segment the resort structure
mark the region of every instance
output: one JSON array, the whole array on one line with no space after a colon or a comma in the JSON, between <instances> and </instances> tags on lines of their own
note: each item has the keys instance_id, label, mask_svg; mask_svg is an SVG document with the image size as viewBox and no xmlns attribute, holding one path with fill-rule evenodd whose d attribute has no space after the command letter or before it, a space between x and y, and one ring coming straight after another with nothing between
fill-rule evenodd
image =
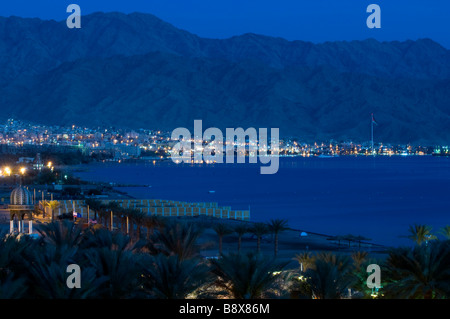
<instances>
[{"instance_id":1,"label":"resort structure","mask_svg":"<svg viewBox=\"0 0 450 319\"><path fill-rule=\"evenodd\" d=\"M20 184L11 191L10 198L10 202L6 210L6 216L9 216L10 227L9 233L33 233L33 219L38 216L33 216L35 211L44 211L44 216L56 218L62 215L70 215L75 217L84 219L88 222L94 220L95 213L89 207L85 200L62 200L56 201L36 200L35 195L27 188ZM228 206L219 206L217 202L186 202L170 200L156 199L108 199L99 201L105 205L115 202L121 209L134 209L149 216L172 217L189 217L204 216L222 219L230 219L248 221L250 218L250 210L233 210ZM28 226L23 222L28 221Z\"/></svg>"},{"instance_id":2,"label":"resort structure","mask_svg":"<svg viewBox=\"0 0 450 319\"><path fill-rule=\"evenodd\" d=\"M190 217L201 216L205 216L228 219L245 220L250 220L250 210L233 210L228 206L220 206L215 202L186 202L170 200L154 199L121 199L115 200L112 199L100 201L104 204L108 204L115 201L121 208L128 209L136 209L148 215L152 215L164 217L178 217L185 216ZM56 215L61 215L73 212L75 211L80 217L89 219L93 217L89 212L88 206L84 200L60 200L58 206L55 210Z\"/></svg>"},{"instance_id":3,"label":"resort structure","mask_svg":"<svg viewBox=\"0 0 450 319\"><path fill-rule=\"evenodd\" d=\"M33 217L34 205L32 195L30 191L21 185L20 185L11 192L10 199L10 203L8 207L10 215L10 233L15 233L15 224L17 224L17 229L18 233L25 233L25 229L24 224L25 216L28 220L28 233L32 235L33 229Z\"/></svg>"}]
</instances>

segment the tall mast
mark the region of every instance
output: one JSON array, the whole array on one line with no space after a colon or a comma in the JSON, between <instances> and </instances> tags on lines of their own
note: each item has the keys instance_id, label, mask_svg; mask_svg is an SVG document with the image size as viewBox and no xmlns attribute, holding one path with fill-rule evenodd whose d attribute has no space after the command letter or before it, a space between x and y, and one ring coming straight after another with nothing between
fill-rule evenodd
<instances>
[{"instance_id":1,"label":"tall mast","mask_svg":"<svg viewBox=\"0 0 450 319\"><path fill-rule=\"evenodd\" d=\"M374 148L374 143L373 126L374 122L373 113L371 115L371 141L372 155L375 155Z\"/></svg>"}]
</instances>

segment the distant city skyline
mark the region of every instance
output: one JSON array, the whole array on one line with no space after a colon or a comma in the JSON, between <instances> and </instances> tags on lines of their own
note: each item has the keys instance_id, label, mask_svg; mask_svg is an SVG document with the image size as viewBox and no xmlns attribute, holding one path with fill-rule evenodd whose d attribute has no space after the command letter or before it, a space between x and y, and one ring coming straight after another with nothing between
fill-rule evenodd
<instances>
[{"instance_id":1,"label":"distant city skyline","mask_svg":"<svg viewBox=\"0 0 450 319\"><path fill-rule=\"evenodd\" d=\"M346 0L337 2L331 0L313 1L283 0L276 1L262 0L250 0L245 2L234 0L223 1L187 0L144 1L130 0L126 1L110 0L66 0L62 1L44 0L36 1L19 0L9 3L2 3L0 16L37 17L43 19L63 20L67 17L66 8L71 3L80 4L83 16L98 11L108 12L117 11L126 13L140 12L153 14L177 27L207 38L226 38L247 33L254 33L294 40L299 40L315 42L360 40L374 38L380 41L402 41L410 39L429 38L439 43L445 47L450 49L450 39L448 35L447 14L450 10L450 2L443 0L424 3L418 0L398 0L394 2L382 0ZM380 5L382 12L382 29L368 29L365 23L368 15L365 8L372 3Z\"/></svg>"}]
</instances>

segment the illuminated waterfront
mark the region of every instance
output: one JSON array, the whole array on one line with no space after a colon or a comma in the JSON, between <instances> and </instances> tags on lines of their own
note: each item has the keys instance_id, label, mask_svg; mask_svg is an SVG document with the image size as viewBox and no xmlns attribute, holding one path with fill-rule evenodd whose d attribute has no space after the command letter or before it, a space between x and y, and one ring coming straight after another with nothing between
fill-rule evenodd
<instances>
[{"instance_id":1,"label":"illuminated waterfront","mask_svg":"<svg viewBox=\"0 0 450 319\"><path fill-rule=\"evenodd\" d=\"M178 141L171 139L171 133L157 130L147 129L133 130L122 128L90 128L73 125L68 127L37 125L9 119L6 124L0 126L0 150L2 154L36 155L32 153L44 151L57 153L80 152L86 156L101 156L108 160L115 161L121 161L129 159L141 159L148 160L163 159L169 156L172 148ZM368 156L373 154L371 142L339 141L332 141L308 142L299 137L285 137L280 140L279 151L281 156L300 156L304 157L319 156L343 156L352 155ZM449 155L449 147L444 145L399 145L379 142L374 144L374 154L387 156L398 155ZM250 154L248 150L254 149L258 146L248 140L234 143L238 148L239 155L248 155L253 156L257 154ZM206 148L206 143L199 148ZM192 143L199 142L191 139Z\"/></svg>"}]
</instances>

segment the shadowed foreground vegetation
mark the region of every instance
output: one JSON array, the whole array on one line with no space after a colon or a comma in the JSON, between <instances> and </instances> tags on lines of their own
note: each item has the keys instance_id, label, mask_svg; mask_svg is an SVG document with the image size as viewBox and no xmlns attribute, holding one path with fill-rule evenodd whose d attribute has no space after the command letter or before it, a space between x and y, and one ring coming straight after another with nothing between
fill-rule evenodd
<instances>
[{"instance_id":1,"label":"shadowed foreground vegetation","mask_svg":"<svg viewBox=\"0 0 450 319\"><path fill-rule=\"evenodd\" d=\"M358 298L450 298L450 241L434 239L424 242L421 236L413 248L400 248L390 251L388 258L383 261L373 260L367 252L357 251L350 255L321 252L316 253L306 252L297 254L298 268L288 269L274 257L254 252L222 254L216 259L205 259L199 254L202 247L198 240L203 230L195 222L159 221L147 221L153 230L144 236L130 237L119 230L111 231L100 225L83 228L70 221L64 220L38 226L39 238L2 234L0 240L0 298L62 298L88 299L146 298L169 299L200 298L228 298L247 299L270 298L318 298L323 299ZM382 288L376 292L367 288L367 265L377 263L382 269ZM81 270L81 288L68 289L66 283L69 274L66 267L71 264L78 264ZM232 230L216 229L220 235L229 234ZM423 229L415 227L421 234Z\"/></svg>"}]
</instances>

